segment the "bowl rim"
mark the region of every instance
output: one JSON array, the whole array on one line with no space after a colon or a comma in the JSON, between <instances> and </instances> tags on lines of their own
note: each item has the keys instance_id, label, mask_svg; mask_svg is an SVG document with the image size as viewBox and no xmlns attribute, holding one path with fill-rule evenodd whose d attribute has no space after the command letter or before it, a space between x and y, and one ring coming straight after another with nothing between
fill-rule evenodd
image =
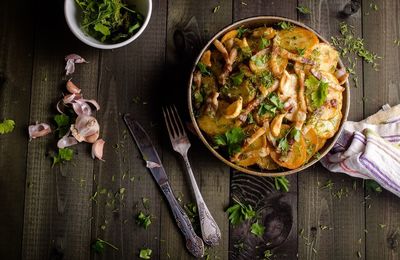
<instances>
[{"instance_id":1,"label":"bowl rim","mask_svg":"<svg viewBox=\"0 0 400 260\"><path fill-rule=\"evenodd\" d=\"M323 42L330 44L329 42L314 29L300 22L285 17L277 16L251 16L253 17L244 18L226 26L217 32L205 45L195 60L189 77L188 88L188 104L189 114L194 128L198 136L206 147L212 152L212 154L227 165L237 170L251 175L269 177L285 176L299 172L308 168L316 163L328 153L336 142L342 132L344 124L347 120L350 107L350 85L347 79L345 83L345 98L343 101L344 106L342 108L342 117L339 128L333 137L329 138L327 142L320 150L323 150L319 157L312 160L300 167L295 169L283 171L265 171L246 168L236 165L225 158L212 147L204 136L197 123L192 104L192 88L193 74L196 68L196 64L199 62L203 53L207 50L214 40L218 38L230 30L237 28L244 24L249 25L251 23L255 24L270 23L276 23L282 21L289 22L303 28L307 29L316 34L317 37ZM338 62L339 68L344 68L344 65L340 57Z\"/></svg>"},{"instance_id":2,"label":"bowl rim","mask_svg":"<svg viewBox=\"0 0 400 260\"><path fill-rule=\"evenodd\" d=\"M73 0L65 0L64 3L64 16L67 24L70 30L79 40L88 45L95 48L102 49L114 49L122 47L129 44L138 38L143 32L147 26L150 20L152 13L152 0L146 0L148 3L148 8L147 13L143 16L145 16L145 19L142 26L141 27L137 32L128 39L122 42L117 43L113 44L101 44L88 40L76 31L78 30L81 31L80 27L77 28L79 29L74 29L72 26L71 22L67 13L67 5L69 1L76 2ZM94 39L92 36L88 36L90 37Z\"/></svg>"}]
</instances>

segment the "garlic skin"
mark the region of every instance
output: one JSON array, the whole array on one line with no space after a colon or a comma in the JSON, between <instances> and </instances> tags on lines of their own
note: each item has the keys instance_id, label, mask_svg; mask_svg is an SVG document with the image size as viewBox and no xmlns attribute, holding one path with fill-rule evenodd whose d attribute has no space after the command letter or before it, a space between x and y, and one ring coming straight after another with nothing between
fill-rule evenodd
<instances>
[{"instance_id":1,"label":"garlic skin","mask_svg":"<svg viewBox=\"0 0 400 260\"><path fill-rule=\"evenodd\" d=\"M92 146L92 158L94 159L96 158L102 161L104 161L102 157L103 157L103 152L105 141L103 139L99 139L93 143Z\"/></svg>"},{"instance_id":2,"label":"garlic skin","mask_svg":"<svg viewBox=\"0 0 400 260\"><path fill-rule=\"evenodd\" d=\"M67 81L66 86L67 91L72 94L79 94L81 91L81 89L74 84L71 80L71 79Z\"/></svg>"},{"instance_id":3,"label":"garlic skin","mask_svg":"<svg viewBox=\"0 0 400 260\"><path fill-rule=\"evenodd\" d=\"M29 135L30 139L33 139L44 136L50 133L51 133L51 129L49 125L46 123L39 123L37 121L35 125L30 125L28 128Z\"/></svg>"},{"instance_id":4,"label":"garlic skin","mask_svg":"<svg viewBox=\"0 0 400 260\"><path fill-rule=\"evenodd\" d=\"M70 54L65 57L66 65L65 67L66 75L71 75L75 70L75 64L83 63L87 63L87 61L83 58L80 56L76 54Z\"/></svg>"},{"instance_id":5,"label":"garlic skin","mask_svg":"<svg viewBox=\"0 0 400 260\"><path fill-rule=\"evenodd\" d=\"M76 139L74 137L70 136L71 132L70 129L57 143L57 147L61 149L67 147L72 146L78 143Z\"/></svg>"},{"instance_id":6,"label":"garlic skin","mask_svg":"<svg viewBox=\"0 0 400 260\"><path fill-rule=\"evenodd\" d=\"M79 143L83 141L87 142L89 137L96 134L99 134L99 125L95 117L84 115L79 115L76 119L75 124L72 124L70 128L72 134L76 139ZM94 141L91 137L89 141Z\"/></svg>"}]
</instances>

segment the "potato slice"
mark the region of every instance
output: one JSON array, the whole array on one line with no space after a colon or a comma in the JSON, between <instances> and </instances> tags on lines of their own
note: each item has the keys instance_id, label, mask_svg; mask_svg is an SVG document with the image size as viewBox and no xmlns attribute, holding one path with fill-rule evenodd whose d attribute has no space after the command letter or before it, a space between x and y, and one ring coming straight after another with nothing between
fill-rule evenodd
<instances>
[{"instance_id":1,"label":"potato slice","mask_svg":"<svg viewBox=\"0 0 400 260\"><path fill-rule=\"evenodd\" d=\"M306 156L306 161L309 161L312 156L318 151L318 146L320 138L319 138L317 134L313 128L310 128L304 136L306 145L306 152L307 158Z\"/></svg>"},{"instance_id":2,"label":"potato slice","mask_svg":"<svg viewBox=\"0 0 400 260\"><path fill-rule=\"evenodd\" d=\"M280 56L276 54L272 53L271 57L269 61L269 66L272 72L275 77L280 78L286 68L288 64L288 59Z\"/></svg>"},{"instance_id":3,"label":"potato slice","mask_svg":"<svg viewBox=\"0 0 400 260\"><path fill-rule=\"evenodd\" d=\"M243 159L242 159L236 162L236 164L243 167L247 167L253 165L257 163L259 156L252 156L254 157L250 157Z\"/></svg>"},{"instance_id":4,"label":"potato slice","mask_svg":"<svg viewBox=\"0 0 400 260\"><path fill-rule=\"evenodd\" d=\"M262 37L266 39L272 39L276 34L276 30L271 27L260 27L253 30L252 37L258 38Z\"/></svg>"},{"instance_id":5,"label":"potato slice","mask_svg":"<svg viewBox=\"0 0 400 260\"><path fill-rule=\"evenodd\" d=\"M300 49L304 49L306 52L312 50L319 42L317 36L312 32L306 29L296 26L290 29L278 31L276 38L277 45L289 51L296 53Z\"/></svg>"},{"instance_id":6,"label":"potato slice","mask_svg":"<svg viewBox=\"0 0 400 260\"><path fill-rule=\"evenodd\" d=\"M270 155L273 160L279 165L286 168L291 169L295 169L301 166L305 163L307 158L306 149L307 149L303 135L300 135L300 137L299 141L294 143L291 148L287 155L282 155L280 154L275 151L271 151Z\"/></svg>"},{"instance_id":7,"label":"potato slice","mask_svg":"<svg viewBox=\"0 0 400 260\"><path fill-rule=\"evenodd\" d=\"M264 157L259 157L256 163L260 168L268 170L275 170L279 168L280 166L277 164L275 162L271 157L272 156L268 156Z\"/></svg>"},{"instance_id":8,"label":"potato slice","mask_svg":"<svg viewBox=\"0 0 400 260\"><path fill-rule=\"evenodd\" d=\"M210 115L210 114L205 113L201 114L197 120L199 127L199 128L210 136L213 136L225 133L226 132L231 129L234 125L234 120L225 118L223 115L223 113L228 106L230 104L222 100L219 100L219 103L217 112L215 116Z\"/></svg>"},{"instance_id":9,"label":"potato slice","mask_svg":"<svg viewBox=\"0 0 400 260\"><path fill-rule=\"evenodd\" d=\"M211 65L211 52L212 51L208 50L206 51L205 51L201 58L200 62L201 62L208 67L211 67L212 63Z\"/></svg>"},{"instance_id":10,"label":"potato slice","mask_svg":"<svg viewBox=\"0 0 400 260\"><path fill-rule=\"evenodd\" d=\"M329 120L321 120L318 115L313 115L307 123L307 125L311 125L312 128L314 128L319 138L326 139L328 139L334 136L334 135L337 131L340 125L342 115L341 111L338 111L338 112L334 117Z\"/></svg>"},{"instance_id":11,"label":"potato slice","mask_svg":"<svg viewBox=\"0 0 400 260\"><path fill-rule=\"evenodd\" d=\"M243 102L243 98L240 96L237 100L228 106L225 111L225 118L232 119L238 117L242 109Z\"/></svg>"},{"instance_id":12,"label":"potato slice","mask_svg":"<svg viewBox=\"0 0 400 260\"><path fill-rule=\"evenodd\" d=\"M237 30L232 30L228 32L222 37L221 42L222 43L226 42L227 40L235 38L237 36L238 32Z\"/></svg>"},{"instance_id":13,"label":"potato slice","mask_svg":"<svg viewBox=\"0 0 400 260\"><path fill-rule=\"evenodd\" d=\"M250 101L254 99L256 95L256 91L249 80L244 80L241 85L237 87L233 86L225 89L222 91L224 96L226 96L230 99L235 100L242 96L243 100L243 105L247 105Z\"/></svg>"},{"instance_id":14,"label":"potato slice","mask_svg":"<svg viewBox=\"0 0 400 260\"><path fill-rule=\"evenodd\" d=\"M313 59L316 63L316 68L319 70L328 72L333 73L335 72L339 59L339 53L330 45L326 43L318 43L313 49L311 55L312 61Z\"/></svg>"},{"instance_id":15,"label":"potato slice","mask_svg":"<svg viewBox=\"0 0 400 260\"><path fill-rule=\"evenodd\" d=\"M267 49L263 49L252 56L249 62L249 66L251 70L252 71L257 74L258 74L264 71L268 70L268 51Z\"/></svg>"}]
</instances>

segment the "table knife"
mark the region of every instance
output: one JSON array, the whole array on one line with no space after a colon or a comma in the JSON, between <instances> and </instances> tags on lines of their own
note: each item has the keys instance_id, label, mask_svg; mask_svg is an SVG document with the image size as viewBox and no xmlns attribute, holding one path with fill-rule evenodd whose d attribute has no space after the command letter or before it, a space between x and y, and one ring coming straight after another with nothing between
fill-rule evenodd
<instances>
[{"instance_id":1,"label":"table knife","mask_svg":"<svg viewBox=\"0 0 400 260\"><path fill-rule=\"evenodd\" d=\"M156 150L154 146L153 146L149 137L141 125L128 114L125 114L123 118L129 130L141 153L143 158L146 162L146 166L150 171L154 179L161 189L168 202L176 222L186 241L186 246L189 252L196 257L203 257L204 253L204 245L202 239L195 233L190 220L174 195L164 168Z\"/></svg>"}]
</instances>

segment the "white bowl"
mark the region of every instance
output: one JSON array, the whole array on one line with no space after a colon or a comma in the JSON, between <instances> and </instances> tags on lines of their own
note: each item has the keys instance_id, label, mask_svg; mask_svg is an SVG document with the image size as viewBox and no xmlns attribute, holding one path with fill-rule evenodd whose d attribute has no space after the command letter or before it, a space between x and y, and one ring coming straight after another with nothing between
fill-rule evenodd
<instances>
[{"instance_id":1,"label":"white bowl","mask_svg":"<svg viewBox=\"0 0 400 260\"><path fill-rule=\"evenodd\" d=\"M65 0L64 5L64 13L66 21L70 29L75 36L80 40L86 44L93 47L101 49L113 49L121 47L126 45L132 42L140 36L147 26L149 22L151 16L152 10L152 0L127 0L126 2L130 5L134 5L136 10L144 16L144 20L143 24L137 32L128 39L124 41L119 43L111 44L104 43L86 34L81 28L81 18L82 12L80 8L76 3L75 0Z\"/></svg>"}]
</instances>

